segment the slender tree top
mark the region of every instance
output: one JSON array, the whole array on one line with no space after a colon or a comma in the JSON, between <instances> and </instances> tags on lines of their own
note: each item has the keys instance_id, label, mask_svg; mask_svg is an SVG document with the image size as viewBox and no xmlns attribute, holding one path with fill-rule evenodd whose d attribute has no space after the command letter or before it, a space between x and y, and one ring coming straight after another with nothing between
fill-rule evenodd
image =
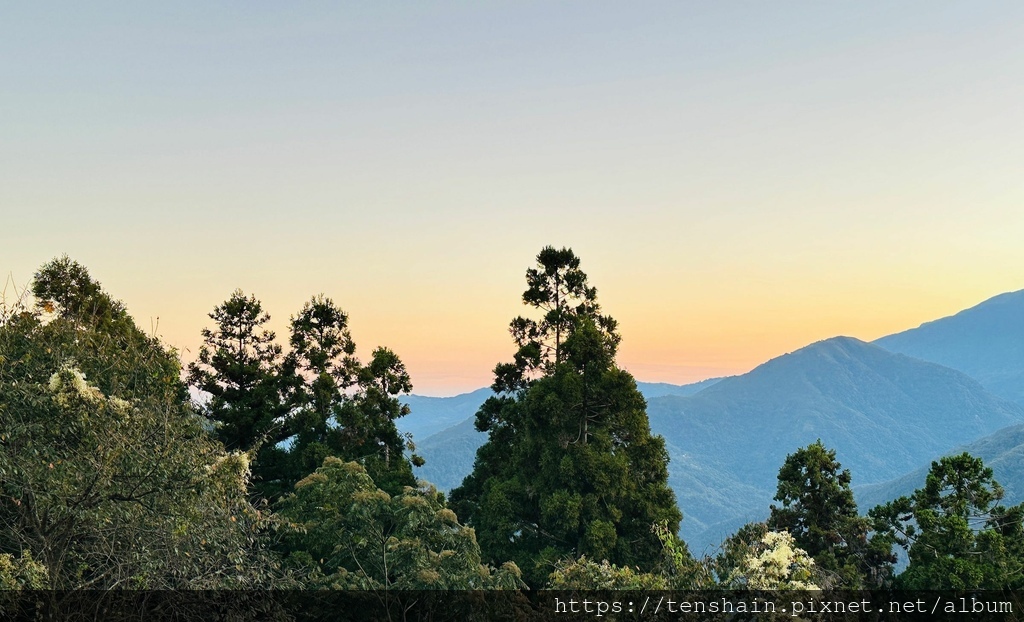
<instances>
[{"instance_id":1,"label":"slender tree top","mask_svg":"<svg viewBox=\"0 0 1024 622\"><path fill-rule=\"evenodd\" d=\"M585 321L596 326L604 338L609 355L613 357L619 341L615 319L600 314L596 288L589 285L587 276L580 268L580 259L568 248L557 249L547 245L538 253L536 266L526 271L527 288L522 295L523 303L540 310L542 314L539 319L516 317L510 324L510 332L518 348L512 363L499 364L495 369L495 381L492 387L496 392L516 391L525 388L537 377L551 374L557 366L567 360L566 342Z\"/></svg>"}]
</instances>

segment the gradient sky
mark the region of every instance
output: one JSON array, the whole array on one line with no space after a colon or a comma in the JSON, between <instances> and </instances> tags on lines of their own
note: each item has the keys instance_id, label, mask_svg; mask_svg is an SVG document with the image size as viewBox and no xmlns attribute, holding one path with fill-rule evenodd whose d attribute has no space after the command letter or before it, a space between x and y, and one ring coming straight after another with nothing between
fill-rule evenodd
<instances>
[{"instance_id":1,"label":"gradient sky","mask_svg":"<svg viewBox=\"0 0 1024 622\"><path fill-rule=\"evenodd\" d=\"M507 322L520 312L525 271L543 245L572 246L624 336L619 362L642 380L680 382L745 371L773 356L837 334L871 339L958 311L1001 292L1024 288L1024 4L1017 2L928 2L362 2L6 3L0 10L0 271L22 286L47 259L66 253L84 264L147 330L151 327L191 359L210 310L238 287L262 299L279 334L310 295L324 292L346 310L361 354L387 344L407 362L418 394L446 395L490 384L493 365L512 356Z\"/></svg>"}]
</instances>

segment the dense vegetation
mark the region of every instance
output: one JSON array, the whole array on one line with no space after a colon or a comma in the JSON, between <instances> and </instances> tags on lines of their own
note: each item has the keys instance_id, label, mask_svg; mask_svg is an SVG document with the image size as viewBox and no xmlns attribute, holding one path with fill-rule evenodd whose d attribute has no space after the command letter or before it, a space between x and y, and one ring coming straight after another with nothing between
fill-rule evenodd
<instances>
[{"instance_id":1,"label":"dense vegetation","mask_svg":"<svg viewBox=\"0 0 1024 622\"><path fill-rule=\"evenodd\" d=\"M269 318L256 297L237 291L212 311L197 360L183 371L176 353L138 328L124 307L101 288L84 267L65 257L49 262L36 273L30 293L0 305L0 589L207 589L277 587L346 589L703 588L799 589L816 587L1017 588L1024 586L1024 506L1002 507L1002 489L982 462L967 454L936 460L919 490L862 514L850 493L850 474L821 442L797 449L782 463L770 519L738 529L713 555L695 559L677 535L682 515L667 481L668 454L662 437L651 434L645 403L632 377L614 362L620 336L571 250L547 247L529 271L523 301L539 314L512 320L513 360L495 367L494 394L477 413L477 428L488 433L471 474L449 499L412 475L416 449L394 423L410 411L400 398L413 388L399 355L382 346L360 361L348 329L348 316L329 298L316 295L290 319L287 350L265 326ZM909 564L902 573L894 572L897 548L908 552Z\"/></svg>"},{"instance_id":2,"label":"dense vegetation","mask_svg":"<svg viewBox=\"0 0 1024 622\"><path fill-rule=\"evenodd\" d=\"M530 583L540 587L556 562L574 554L650 570L658 560L661 546L651 527L664 524L676 533L681 517L667 483L667 455L662 438L651 435L644 402L632 377L613 363L619 339L614 319L601 314L594 287L590 287L572 250L547 247L539 254L537 267L527 271L528 288L523 295L523 302L544 312L539 319L514 318L509 329L518 347L513 362L496 365L493 389L497 395L484 403L477 416L477 429L489 432L489 441L479 449L473 473L451 495L454 508L475 527L485 556L492 562L510 558L522 567Z\"/></svg>"}]
</instances>

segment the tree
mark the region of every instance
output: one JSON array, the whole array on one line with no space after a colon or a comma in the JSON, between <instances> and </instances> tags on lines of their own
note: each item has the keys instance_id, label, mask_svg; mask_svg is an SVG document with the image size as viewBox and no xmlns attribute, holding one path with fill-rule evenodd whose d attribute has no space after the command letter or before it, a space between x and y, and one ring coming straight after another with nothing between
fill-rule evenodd
<instances>
[{"instance_id":1,"label":"tree","mask_svg":"<svg viewBox=\"0 0 1024 622\"><path fill-rule=\"evenodd\" d=\"M727 587L757 590L814 590L821 589L814 583L815 573L814 560L803 550L796 546L793 536L785 531L768 531L743 558L724 583Z\"/></svg>"},{"instance_id":2,"label":"tree","mask_svg":"<svg viewBox=\"0 0 1024 622\"><path fill-rule=\"evenodd\" d=\"M286 489L283 450L276 445L286 437L285 421L288 410L285 397L288 379L282 372L282 348L274 342L275 334L263 326L271 319L256 298L237 290L222 304L217 306L209 316L215 323L215 329L204 328L202 334L204 341L197 358L188 368L188 381L190 385L208 395L209 399L201 407L203 414L214 423L217 437L229 450L256 451L254 463L255 487L267 498L274 499Z\"/></svg>"},{"instance_id":3,"label":"tree","mask_svg":"<svg viewBox=\"0 0 1024 622\"><path fill-rule=\"evenodd\" d=\"M1014 589L1024 586L1024 504L1007 508L999 505L1004 491L982 461L965 452L933 462L923 487L912 494L875 508L869 512L876 529L887 537L889 543L898 545L908 551L910 563L907 569L896 578L896 586L905 589Z\"/></svg>"},{"instance_id":4,"label":"tree","mask_svg":"<svg viewBox=\"0 0 1024 622\"><path fill-rule=\"evenodd\" d=\"M275 568L261 547L265 518L246 500L247 455L227 452L207 434L188 400L176 354L138 329L121 303L112 300L82 266L64 257L42 266L33 285L37 308L8 314L0 325L0 558L1 574L30 586L61 590L121 588L157 589L243 587L259 586Z\"/></svg>"},{"instance_id":5,"label":"tree","mask_svg":"<svg viewBox=\"0 0 1024 622\"><path fill-rule=\"evenodd\" d=\"M528 287L522 297L523 303L543 311L539 320L518 316L510 324L510 331L518 348L512 363L499 364L495 370L494 390L499 393L524 388L539 375L548 375L564 358L563 343L575 330L580 319L587 316L600 328L612 348L616 347L620 338L615 332L618 324L611 318L600 314L596 289L589 286L586 274L579 269L580 261L570 249L547 246L537 256L537 267L527 269L526 276Z\"/></svg>"},{"instance_id":6,"label":"tree","mask_svg":"<svg viewBox=\"0 0 1024 622\"><path fill-rule=\"evenodd\" d=\"M286 359L286 368L295 376L294 390L291 395L292 411L286 431L291 439L289 450L290 473L289 478L291 485L315 470L327 456L341 454L340 441L341 432L337 427L337 417L346 400L345 392L352 387L358 374L358 361L354 358L355 346L348 329L348 316L329 299L321 296L308 301L299 313L290 320L290 351Z\"/></svg>"},{"instance_id":7,"label":"tree","mask_svg":"<svg viewBox=\"0 0 1024 622\"><path fill-rule=\"evenodd\" d=\"M767 525L770 530L787 531L793 538L796 545L813 557L828 586L854 589L877 584L889 575L885 571L894 560L889 551L870 546L868 521L859 515L850 486L851 478L849 470L842 470L834 450L828 449L819 441L788 455L778 475L778 486L775 498L781 505L772 505Z\"/></svg>"},{"instance_id":8,"label":"tree","mask_svg":"<svg viewBox=\"0 0 1024 622\"><path fill-rule=\"evenodd\" d=\"M414 450L413 443L398 432L395 421L411 412L409 407L398 400L397 395L412 391L411 377L397 354L387 348L379 347L372 352L370 362L359 369L358 390L352 401L351 407L344 410L341 421L352 456L363 464L379 486L393 495L404 488L416 484L411 465L420 466L425 462L414 453L407 459L404 454L406 449Z\"/></svg>"},{"instance_id":9,"label":"tree","mask_svg":"<svg viewBox=\"0 0 1024 622\"><path fill-rule=\"evenodd\" d=\"M538 266L527 271L528 288L522 300L544 312L539 320L516 318L509 329L518 348L514 362L495 367L495 396L487 400L477 414L477 429L490 433L487 442L479 449L473 471L451 495L453 506L475 528L486 560L510 559L519 564L531 585L541 586L559 559L586 555L590 559L650 569L660 560L662 546L651 525L663 522L674 532L682 519L667 481L667 455L662 438L651 435L644 402L631 375L615 366L614 357L619 340L613 319L600 315L595 288L589 286L572 250L547 247L538 256Z\"/></svg>"},{"instance_id":10,"label":"tree","mask_svg":"<svg viewBox=\"0 0 1024 622\"><path fill-rule=\"evenodd\" d=\"M482 563L472 529L459 524L457 515L443 505L443 497L432 488L407 488L400 494L393 496L378 488L361 465L329 456L320 468L297 484L294 493L282 500L280 512L284 520L283 538L289 551L288 563L304 571L309 585L337 589L420 590L427 589L470 590L496 587L515 588L521 585L518 570L511 563L494 572Z\"/></svg>"},{"instance_id":11,"label":"tree","mask_svg":"<svg viewBox=\"0 0 1024 622\"><path fill-rule=\"evenodd\" d=\"M394 421L410 412L395 396L412 390L410 377L399 357L387 348L376 348L365 366L355 357L356 346L348 330L348 316L328 298L318 296L309 301L291 321L291 349L285 365L296 377L292 401L293 408L288 427L292 440L289 451L292 467L291 484L312 472L329 456L360 461L378 485L390 493L397 494L405 487L416 484L411 466L403 454L408 445L397 429Z\"/></svg>"}]
</instances>

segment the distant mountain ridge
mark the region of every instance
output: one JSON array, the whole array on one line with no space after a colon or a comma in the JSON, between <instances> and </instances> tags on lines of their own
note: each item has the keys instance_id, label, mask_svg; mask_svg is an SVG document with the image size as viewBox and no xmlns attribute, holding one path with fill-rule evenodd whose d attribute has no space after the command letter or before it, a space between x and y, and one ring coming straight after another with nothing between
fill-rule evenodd
<instances>
[{"instance_id":1,"label":"distant mountain ridge","mask_svg":"<svg viewBox=\"0 0 1024 622\"><path fill-rule=\"evenodd\" d=\"M1024 403L1024 290L997 296L965 311L868 343L847 336L828 339L775 358L742 375L683 386L654 383L637 383L647 399L652 431L664 437L671 457L669 480L685 516L681 532L697 552L714 546L744 523L765 518L775 490L777 472L787 454L820 438L850 471L863 510L920 486L930 461L961 446L991 463L1010 500L1024 500ZM491 392L482 390L452 398L418 398L409 417L399 420L399 427L436 431L419 437L417 450L428 462L416 474L446 490L458 485L471 470L476 450L486 437L473 428L473 413Z\"/></svg>"},{"instance_id":2,"label":"distant mountain ridge","mask_svg":"<svg viewBox=\"0 0 1024 622\"><path fill-rule=\"evenodd\" d=\"M975 306L950 316L925 323L919 327L877 339L874 343L891 351L904 354L959 370L973 377L992 393L1024 405L1024 290L997 295Z\"/></svg>"},{"instance_id":3,"label":"distant mountain ridge","mask_svg":"<svg viewBox=\"0 0 1024 622\"><path fill-rule=\"evenodd\" d=\"M412 433L414 440L423 439L456 425L474 414L479 407L493 392L488 388L481 388L474 391L450 397L434 397L415 395L400 396L400 401L410 406L410 414L397 420L396 424L401 432Z\"/></svg>"},{"instance_id":4,"label":"distant mountain ridge","mask_svg":"<svg viewBox=\"0 0 1024 622\"><path fill-rule=\"evenodd\" d=\"M410 414L397 420L397 425L400 431L413 434L414 439L422 439L458 424L469 417L473 417L481 404L494 393L487 387L450 397L437 397L414 395L403 396L399 399L410 407ZM657 383L637 382L638 388L647 399L668 395L691 395L718 382L722 378L712 378L689 384L679 385L667 383Z\"/></svg>"},{"instance_id":5,"label":"distant mountain ridge","mask_svg":"<svg viewBox=\"0 0 1024 622\"><path fill-rule=\"evenodd\" d=\"M977 381L957 371L899 354L847 336L819 342L767 362L746 374L723 379L705 387L689 387L690 395L664 395L647 399L652 432L664 436L670 455L669 480L685 515L681 533L698 552L716 544L745 522L764 519L775 490L777 473L786 455L821 438L853 474L855 484L883 482L904 474L949 449L1024 420L1024 408L987 393ZM416 474L446 490L458 485L471 470L476 450L487 436L476 431L470 416L459 424L419 441L416 450L428 460Z\"/></svg>"},{"instance_id":6,"label":"distant mountain ridge","mask_svg":"<svg viewBox=\"0 0 1024 622\"><path fill-rule=\"evenodd\" d=\"M726 379L688 398L666 397L650 400L648 411L653 431L665 437L670 453L670 481L684 513L683 535L698 549L719 542L728 533L708 533L714 524L735 528L738 518L764 518L775 490L777 473L787 454L820 438L852 473L855 483L881 482L900 475L945 450L1024 420L1024 408L987 393L974 379L954 370L898 354L853 338L839 337L825 340L768 361L747 374Z\"/></svg>"}]
</instances>

